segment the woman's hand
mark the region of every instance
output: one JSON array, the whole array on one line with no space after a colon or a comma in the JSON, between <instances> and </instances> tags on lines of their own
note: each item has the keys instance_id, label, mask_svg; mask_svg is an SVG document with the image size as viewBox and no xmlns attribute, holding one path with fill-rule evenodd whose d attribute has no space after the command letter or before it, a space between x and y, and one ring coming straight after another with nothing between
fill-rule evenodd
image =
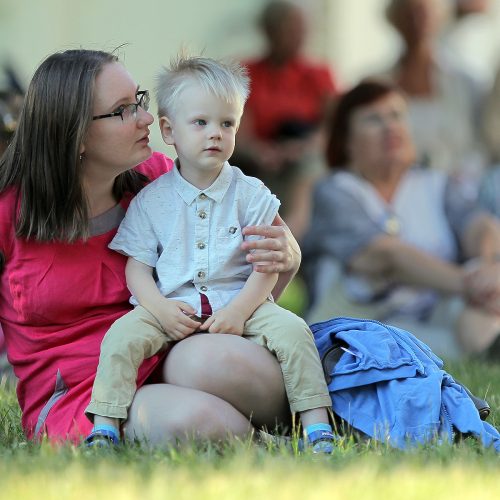
<instances>
[{"instance_id":1,"label":"woman's hand","mask_svg":"<svg viewBox=\"0 0 500 500\"><path fill-rule=\"evenodd\" d=\"M300 247L288 227L278 214L270 226L248 226L243 229L243 235L257 235L264 238L253 241L245 241L240 248L248 252L246 260L253 264L253 269L258 272L269 273L279 273L278 281L272 291L273 299L278 299L281 294L290 282L298 270L300 265L301 257Z\"/></svg>"},{"instance_id":2,"label":"woman's hand","mask_svg":"<svg viewBox=\"0 0 500 500\"><path fill-rule=\"evenodd\" d=\"M271 226L266 225L258 226L248 226L242 229L245 236L252 235L262 236L262 239L243 242L241 248L248 253L246 258L248 262L253 263L255 271L269 273L295 273L299 268L301 257L300 247L281 217L277 215Z\"/></svg>"}]
</instances>

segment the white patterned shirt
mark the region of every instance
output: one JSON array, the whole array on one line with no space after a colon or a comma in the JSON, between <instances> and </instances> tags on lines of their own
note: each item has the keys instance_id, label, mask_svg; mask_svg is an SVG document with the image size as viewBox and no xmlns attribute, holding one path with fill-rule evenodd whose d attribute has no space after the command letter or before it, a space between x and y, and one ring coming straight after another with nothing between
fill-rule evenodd
<instances>
[{"instance_id":1,"label":"white patterned shirt","mask_svg":"<svg viewBox=\"0 0 500 500\"><path fill-rule=\"evenodd\" d=\"M177 168L163 175L140 191L130 204L125 217L109 247L156 269L158 289L166 298L179 300L189 304L201 315L200 292L207 296L213 311L220 309L232 300L243 287L252 271L252 265L246 262L246 254L240 247L243 241L242 228L249 225L271 224L277 213L280 202L260 180L244 175L239 168L233 167L226 162L217 178L210 187L201 190L191 184L182 177ZM137 305L137 301L133 296L130 303Z\"/></svg>"}]
</instances>

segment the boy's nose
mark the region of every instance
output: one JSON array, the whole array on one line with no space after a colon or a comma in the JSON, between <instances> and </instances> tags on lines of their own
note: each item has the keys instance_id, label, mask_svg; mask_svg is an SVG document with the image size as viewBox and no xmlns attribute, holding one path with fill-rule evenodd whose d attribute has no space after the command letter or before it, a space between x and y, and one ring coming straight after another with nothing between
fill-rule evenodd
<instances>
[{"instance_id":1,"label":"boy's nose","mask_svg":"<svg viewBox=\"0 0 500 500\"><path fill-rule=\"evenodd\" d=\"M219 127L212 127L209 135L211 140L212 139L220 139L222 135Z\"/></svg>"}]
</instances>

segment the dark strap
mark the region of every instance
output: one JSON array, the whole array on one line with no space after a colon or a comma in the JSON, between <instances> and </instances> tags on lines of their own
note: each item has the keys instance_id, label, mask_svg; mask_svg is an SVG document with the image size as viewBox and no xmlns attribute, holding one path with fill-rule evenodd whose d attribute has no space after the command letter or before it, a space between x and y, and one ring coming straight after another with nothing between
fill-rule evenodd
<instances>
[{"instance_id":1,"label":"dark strap","mask_svg":"<svg viewBox=\"0 0 500 500\"><path fill-rule=\"evenodd\" d=\"M344 353L345 352L343 348L347 348L347 343L338 341L333 344L324 354L321 359L321 361L327 385L331 383L332 379L332 375L334 371L336 365Z\"/></svg>"},{"instance_id":2,"label":"dark strap","mask_svg":"<svg viewBox=\"0 0 500 500\"><path fill-rule=\"evenodd\" d=\"M473 395L467 387L458 381L456 379L455 382L461 386L465 391L469 397L473 402L479 414L481 420L486 420L490 414L491 409L487 401Z\"/></svg>"}]
</instances>

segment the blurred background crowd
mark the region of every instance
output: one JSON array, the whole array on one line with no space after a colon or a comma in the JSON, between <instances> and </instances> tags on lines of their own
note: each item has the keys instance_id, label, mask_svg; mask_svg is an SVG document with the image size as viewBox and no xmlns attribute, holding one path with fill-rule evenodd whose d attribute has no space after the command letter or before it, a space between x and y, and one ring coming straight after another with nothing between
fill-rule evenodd
<instances>
[{"instance_id":1,"label":"blurred background crowd","mask_svg":"<svg viewBox=\"0 0 500 500\"><path fill-rule=\"evenodd\" d=\"M251 78L251 93L237 137L237 147L231 162L246 173L261 178L282 201L281 213L303 248L303 268L295 284L304 298L303 315L312 322L338 315L373 318L406 327L446 358L483 354L499 360L500 305L500 0L325 0L279 1L253 0L174 1L72 0L23 1L0 0L0 154L15 129L25 86L38 63L54 50L79 47L111 50L120 45L119 54L144 89L154 87L155 73L181 48L212 57L235 57L246 64ZM168 152L153 126L153 148Z\"/></svg>"}]
</instances>

